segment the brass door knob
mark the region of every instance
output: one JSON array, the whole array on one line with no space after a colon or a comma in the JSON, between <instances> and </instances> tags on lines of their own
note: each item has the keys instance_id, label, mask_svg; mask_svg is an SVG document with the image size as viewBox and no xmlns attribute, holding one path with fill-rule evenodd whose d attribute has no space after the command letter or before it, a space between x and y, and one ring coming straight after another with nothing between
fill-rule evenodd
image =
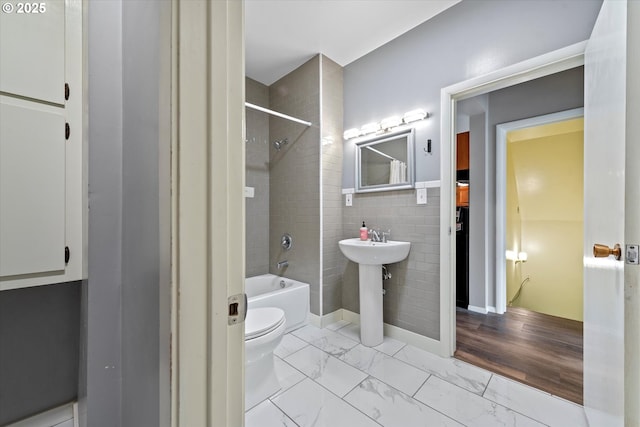
<instances>
[{"instance_id":1,"label":"brass door knob","mask_svg":"<svg viewBox=\"0 0 640 427\"><path fill-rule=\"evenodd\" d=\"M615 244L613 248L609 248L608 246L596 243L593 247L593 253L594 257L607 257L612 254L616 260L620 260L622 255L621 248L620 244Z\"/></svg>"}]
</instances>

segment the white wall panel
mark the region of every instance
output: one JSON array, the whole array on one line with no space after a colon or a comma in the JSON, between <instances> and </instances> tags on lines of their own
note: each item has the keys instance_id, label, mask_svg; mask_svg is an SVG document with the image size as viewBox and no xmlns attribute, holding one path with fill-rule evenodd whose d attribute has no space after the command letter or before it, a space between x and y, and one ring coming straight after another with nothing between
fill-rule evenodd
<instances>
[{"instance_id":1,"label":"white wall panel","mask_svg":"<svg viewBox=\"0 0 640 427\"><path fill-rule=\"evenodd\" d=\"M3 11L0 15L0 76L0 91L11 94L60 104L64 104L65 62L65 5L63 0L51 0L44 2L3 2Z\"/></svg>"},{"instance_id":2,"label":"white wall panel","mask_svg":"<svg viewBox=\"0 0 640 427\"><path fill-rule=\"evenodd\" d=\"M65 155L64 116L62 110L44 105L2 97L0 101L0 200L0 276L7 276L64 270L65 224Z\"/></svg>"}]
</instances>

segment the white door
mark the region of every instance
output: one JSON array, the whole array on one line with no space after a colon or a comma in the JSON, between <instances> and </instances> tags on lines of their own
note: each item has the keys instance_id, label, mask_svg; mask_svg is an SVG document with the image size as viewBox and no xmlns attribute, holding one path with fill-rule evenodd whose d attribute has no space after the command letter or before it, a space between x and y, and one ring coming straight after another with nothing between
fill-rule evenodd
<instances>
[{"instance_id":1,"label":"white door","mask_svg":"<svg viewBox=\"0 0 640 427\"><path fill-rule=\"evenodd\" d=\"M627 39L627 1L605 1L603 5L585 52L585 127L584 156L585 166L584 189L585 208L584 225L585 229L584 242L584 407L591 426L623 427L624 420L624 260L616 260L613 256L595 258L593 252L593 245L597 243L613 247L616 243L624 244L625 203L625 139Z\"/></svg>"},{"instance_id":2,"label":"white door","mask_svg":"<svg viewBox=\"0 0 640 427\"><path fill-rule=\"evenodd\" d=\"M172 216L173 285L172 320L172 427L240 427L244 425L244 329L243 318L229 325L229 297L236 297L244 292L244 220L244 48L243 1L180 0L176 3L177 27L174 34L177 44L173 59L177 72L173 74L175 86L173 112L176 125L172 145ZM235 302L245 301L240 296Z\"/></svg>"}]
</instances>

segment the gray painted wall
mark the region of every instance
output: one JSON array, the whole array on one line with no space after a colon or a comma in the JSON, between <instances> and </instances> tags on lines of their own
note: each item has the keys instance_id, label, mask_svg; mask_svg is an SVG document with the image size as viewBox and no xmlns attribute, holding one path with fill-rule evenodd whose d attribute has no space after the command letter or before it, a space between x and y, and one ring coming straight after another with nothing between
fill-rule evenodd
<instances>
[{"instance_id":1,"label":"gray painted wall","mask_svg":"<svg viewBox=\"0 0 640 427\"><path fill-rule=\"evenodd\" d=\"M78 368L80 332L80 282L66 283L12 290L0 292L0 425L4 425L75 400L78 393Z\"/></svg>"},{"instance_id":2,"label":"gray painted wall","mask_svg":"<svg viewBox=\"0 0 640 427\"><path fill-rule=\"evenodd\" d=\"M91 3L88 11L89 27L88 67L89 73L89 278L83 285L82 328L83 344L80 385L80 419L84 426L115 426L168 425L169 331L169 220L164 211L168 210L169 91L168 77L170 6L169 2L115 1Z\"/></svg>"},{"instance_id":3,"label":"gray painted wall","mask_svg":"<svg viewBox=\"0 0 640 427\"><path fill-rule=\"evenodd\" d=\"M169 372L168 363L161 371L160 360L163 354L168 362L170 313L169 306L170 286L167 273L161 283L160 272L169 273L169 251L161 251L160 241L162 233L166 236L170 233L169 222L160 223L160 190L168 192L170 178L167 154L161 158L161 150L168 154L170 137L167 125L171 119L169 105L160 99L169 99L170 82L163 79L165 71L170 69L170 2L123 1L123 68L122 201L122 284L121 302L122 320L122 404L122 427L153 426L168 425L169 419L160 420L162 403L169 408L169 392L160 387L161 376L168 384ZM162 321L166 327L164 334L160 335Z\"/></svg>"},{"instance_id":4,"label":"gray painted wall","mask_svg":"<svg viewBox=\"0 0 640 427\"><path fill-rule=\"evenodd\" d=\"M423 108L433 115L416 132L416 181L440 179L440 88L588 39L601 5L601 0L571 1L527 0L507 2L478 0L461 2L437 16L345 67L344 72L344 129L356 127L416 108ZM354 187L354 163L355 147L353 142L346 141L344 145L343 188ZM425 329L436 331L439 327L439 312L431 325L422 326L424 335L435 337ZM391 193L380 193L380 205L390 206L385 197L391 200ZM427 138L432 140L433 156L424 154ZM343 303L346 309L350 297L343 293ZM400 212L402 208L398 207L390 215ZM486 212L485 220L495 213ZM495 185L487 179L486 186ZM439 251L439 241L433 250ZM345 231L352 229L345 223ZM350 292L345 282L345 293Z\"/></svg>"},{"instance_id":5,"label":"gray painted wall","mask_svg":"<svg viewBox=\"0 0 640 427\"><path fill-rule=\"evenodd\" d=\"M473 186L469 186L469 244L470 248L469 267L469 305L480 307L488 306L486 287L487 279L487 270L485 266L488 261L485 255L488 251L485 235L485 226L487 219L487 208L484 198L487 178L484 165L487 134L487 112L472 115L469 119L470 143L469 151L470 163L469 178ZM484 100L488 101L488 95L481 95Z\"/></svg>"},{"instance_id":6,"label":"gray painted wall","mask_svg":"<svg viewBox=\"0 0 640 427\"><path fill-rule=\"evenodd\" d=\"M80 419L83 425L100 427L117 425L121 419L121 381L122 377L121 350L122 229L122 133L123 129L122 58L122 2L118 1L93 2L88 9L88 66L89 156L88 160L89 182L88 266L89 278L83 285L83 334L86 339L81 368L84 372L80 386Z\"/></svg>"},{"instance_id":7,"label":"gray painted wall","mask_svg":"<svg viewBox=\"0 0 640 427\"><path fill-rule=\"evenodd\" d=\"M601 5L601 0L535 0L505 1L475 0L461 2L432 19L348 65L344 68L344 128L349 129L390 116L404 113L415 108L423 108L433 115L416 134L416 178L419 181L440 179L440 88L472 78L547 52L585 40L589 37ZM343 188L354 187L354 143L345 141ZM433 156L422 155L427 139L433 139Z\"/></svg>"}]
</instances>

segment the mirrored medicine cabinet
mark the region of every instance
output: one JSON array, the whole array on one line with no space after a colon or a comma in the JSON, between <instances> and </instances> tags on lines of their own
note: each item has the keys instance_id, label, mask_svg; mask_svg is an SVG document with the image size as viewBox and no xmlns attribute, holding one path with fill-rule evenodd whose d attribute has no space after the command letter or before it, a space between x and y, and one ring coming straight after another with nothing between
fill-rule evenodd
<instances>
[{"instance_id":1,"label":"mirrored medicine cabinet","mask_svg":"<svg viewBox=\"0 0 640 427\"><path fill-rule=\"evenodd\" d=\"M355 191L358 193L407 189L414 188L415 181L414 152L414 137L415 132L413 128L364 139L356 143L356 163L355 167L356 177L356 186Z\"/></svg>"}]
</instances>

